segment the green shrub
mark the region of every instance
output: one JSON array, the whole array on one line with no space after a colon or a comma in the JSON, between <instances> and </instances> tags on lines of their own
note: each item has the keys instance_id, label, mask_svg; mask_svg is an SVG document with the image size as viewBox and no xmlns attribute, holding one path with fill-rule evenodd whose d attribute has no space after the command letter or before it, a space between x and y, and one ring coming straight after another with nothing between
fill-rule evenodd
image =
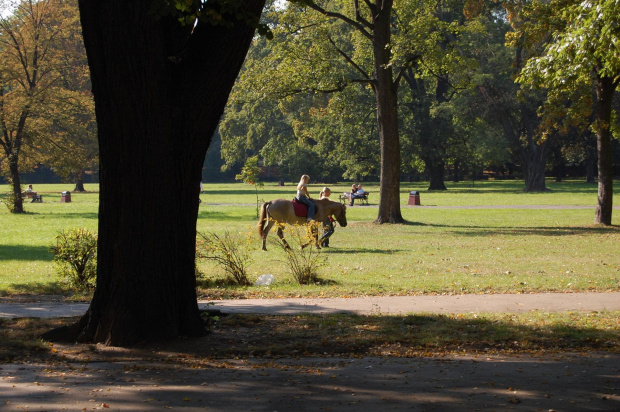
<instances>
[{"instance_id":1,"label":"green shrub","mask_svg":"<svg viewBox=\"0 0 620 412\"><path fill-rule=\"evenodd\" d=\"M10 191L2 201L5 205L11 214L12 213L16 213L17 211L15 206L17 202L17 195L12 191ZM23 203L23 198L22 200L22 205Z\"/></svg>"},{"instance_id":2,"label":"green shrub","mask_svg":"<svg viewBox=\"0 0 620 412\"><path fill-rule=\"evenodd\" d=\"M231 281L243 286L249 286L251 283L248 278L247 267L251 261L248 250L247 243L238 237L231 235L227 230L222 238L214 233L209 233L205 234L197 233L200 237L197 242L197 259L203 259L212 260L223 268Z\"/></svg>"},{"instance_id":3,"label":"green shrub","mask_svg":"<svg viewBox=\"0 0 620 412\"><path fill-rule=\"evenodd\" d=\"M97 234L86 229L73 228L67 231L62 231L55 237L56 241L56 245L52 245L50 249L54 256L58 274L66 279L71 287L79 291L85 291L93 289L95 285L97 261Z\"/></svg>"},{"instance_id":4,"label":"green shrub","mask_svg":"<svg viewBox=\"0 0 620 412\"><path fill-rule=\"evenodd\" d=\"M317 230L317 228L311 226L289 225L284 228L285 238L291 239L295 246L291 247L286 241L276 240L271 241L285 252L285 257L284 261L294 278L300 285L304 285L319 282L318 274L318 270L327 264L326 258L321 253L321 249L316 248L312 234L312 230Z\"/></svg>"}]
</instances>

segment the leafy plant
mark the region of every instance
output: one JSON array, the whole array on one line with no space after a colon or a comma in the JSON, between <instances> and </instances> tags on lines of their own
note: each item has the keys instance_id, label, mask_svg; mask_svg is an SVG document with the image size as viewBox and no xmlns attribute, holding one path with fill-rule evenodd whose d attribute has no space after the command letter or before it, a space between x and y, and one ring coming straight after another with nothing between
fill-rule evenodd
<instances>
[{"instance_id":1,"label":"leafy plant","mask_svg":"<svg viewBox=\"0 0 620 412\"><path fill-rule=\"evenodd\" d=\"M254 186L256 193L256 218L260 217L259 216L259 207L260 203L258 193L258 188L262 188L265 184L259 180L260 169L258 166L258 156L254 156L247 159L241 171L241 173L236 175L235 179Z\"/></svg>"},{"instance_id":2,"label":"leafy plant","mask_svg":"<svg viewBox=\"0 0 620 412\"><path fill-rule=\"evenodd\" d=\"M80 291L90 290L94 288L96 276L97 246L97 234L86 229L74 228L67 231L62 231L55 237L56 241L56 245L51 245L50 250L54 256L54 261L57 267L57 273L61 276L67 279L70 286Z\"/></svg>"},{"instance_id":3,"label":"leafy plant","mask_svg":"<svg viewBox=\"0 0 620 412\"><path fill-rule=\"evenodd\" d=\"M237 237L232 236L227 230L224 235L221 237L214 233L203 234L199 233L200 238L197 242L197 258L211 260L220 265L234 282L245 287L252 284L248 278L247 267L251 261L246 243Z\"/></svg>"},{"instance_id":4,"label":"leafy plant","mask_svg":"<svg viewBox=\"0 0 620 412\"><path fill-rule=\"evenodd\" d=\"M284 260L296 281L302 285L306 285L318 282L318 270L327 264L327 260L321 253L321 249L316 248L312 231L317 229L310 226L305 226L295 225L284 228L286 238L291 239L295 246L291 247L285 241L279 240L271 240L285 252L286 259Z\"/></svg>"},{"instance_id":5,"label":"leafy plant","mask_svg":"<svg viewBox=\"0 0 620 412\"><path fill-rule=\"evenodd\" d=\"M6 206L10 213L17 213L18 211L16 205L18 205L17 197L19 196L12 191L7 194L7 195L2 201ZM22 202L23 204L23 199Z\"/></svg>"}]
</instances>

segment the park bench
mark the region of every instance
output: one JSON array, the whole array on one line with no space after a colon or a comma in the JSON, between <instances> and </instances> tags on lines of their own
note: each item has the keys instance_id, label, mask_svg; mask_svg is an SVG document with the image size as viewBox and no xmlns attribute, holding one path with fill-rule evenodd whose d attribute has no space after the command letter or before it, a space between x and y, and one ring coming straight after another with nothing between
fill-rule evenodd
<instances>
[{"instance_id":1,"label":"park bench","mask_svg":"<svg viewBox=\"0 0 620 412\"><path fill-rule=\"evenodd\" d=\"M368 198L368 197L370 193L369 192L365 192L362 196L363 197L357 197L353 200L358 202L362 205L369 205ZM339 197L340 202L344 204L350 204L350 199L351 193L349 192L343 192Z\"/></svg>"},{"instance_id":2,"label":"park bench","mask_svg":"<svg viewBox=\"0 0 620 412\"><path fill-rule=\"evenodd\" d=\"M42 195L39 195L35 192L23 192L22 195L25 196L26 199L31 199L31 202L29 203L36 203L34 202L42 203Z\"/></svg>"}]
</instances>

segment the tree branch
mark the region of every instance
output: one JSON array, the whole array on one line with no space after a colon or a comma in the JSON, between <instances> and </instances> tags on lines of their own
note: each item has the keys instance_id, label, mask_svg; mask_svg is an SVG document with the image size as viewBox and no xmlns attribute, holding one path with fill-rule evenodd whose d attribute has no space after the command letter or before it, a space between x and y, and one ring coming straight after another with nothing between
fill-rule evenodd
<instances>
[{"instance_id":1,"label":"tree branch","mask_svg":"<svg viewBox=\"0 0 620 412\"><path fill-rule=\"evenodd\" d=\"M340 54L345 60L348 63L366 79L366 80L371 81L371 79L367 72L356 63L348 54L338 47L334 41L331 37L332 36L328 36L328 40L336 50L338 54Z\"/></svg>"},{"instance_id":2,"label":"tree branch","mask_svg":"<svg viewBox=\"0 0 620 412\"><path fill-rule=\"evenodd\" d=\"M307 5L310 8L328 17L338 19L346 23L355 28L367 38L372 41L373 39L373 35L367 29L364 24L351 19L343 14L332 12L326 10L310 0L305 0L303 3ZM368 28L372 28L371 24Z\"/></svg>"}]
</instances>

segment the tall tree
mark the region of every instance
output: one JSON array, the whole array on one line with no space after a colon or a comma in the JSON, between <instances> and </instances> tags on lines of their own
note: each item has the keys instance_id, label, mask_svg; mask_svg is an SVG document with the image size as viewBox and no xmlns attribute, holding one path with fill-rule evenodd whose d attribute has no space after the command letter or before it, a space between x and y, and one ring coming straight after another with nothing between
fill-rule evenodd
<instances>
[{"instance_id":1,"label":"tall tree","mask_svg":"<svg viewBox=\"0 0 620 412\"><path fill-rule=\"evenodd\" d=\"M200 336L206 332L197 307L194 260L201 171L206 152L250 43L265 0L224 1L80 0L81 21L91 74L97 116L100 153L100 189L98 267L96 289L88 312L72 327L50 332L50 337L119 345L126 345L147 340L162 340L180 336Z\"/></svg>"},{"instance_id":2,"label":"tall tree","mask_svg":"<svg viewBox=\"0 0 620 412\"><path fill-rule=\"evenodd\" d=\"M0 142L7 164L6 168L12 188L12 198L11 211L18 213L23 212L23 200L21 196L20 167L27 151L32 156L38 140L48 133L48 127L51 119L48 115L58 108L59 95L63 95L63 68L65 64L61 51L63 43L68 37L79 36L79 26L76 19L75 7L71 8L68 2L60 0L25 0L18 4L13 14L6 17L0 17Z\"/></svg>"},{"instance_id":3,"label":"tall tree","mask_svg":"<svg viewBox=\"0 0 620 412\"><path fill-rule=\"evenodd\" d=\"M65 13L61 14L62 22L57 22L74 29L57 39L59 84L55 91L52 105L47 105L40 117L45 118L49 125L41 135L37 146L40 162L49 167L66 181L73 179L76 185L75 191L84 191L83 176L85 170L98 170L98 151L94 103L91 91L90 74L81 32L77 0L62 0Z\"/></svg>"},{"instance_id":4,"label":"tall tree","mask_svg":"<svg viewBox=\"0 0 620 412\"><path fill-rule=\"evenodd\" d=\"M316 12L328 19L338 22L341 30L353 30L362 39L370 43L370 54L369 58L371 71L361 65L357 64L350 53L351 49L338 46L332 37L327 34L327 39L334 47L339 55L353 67L359 77L354 81L368 84L374 92L376 103L376 114L380 152L380 199L376 223L404 223L400 208L400 171L401 159L398 120L398 98L397 91L400 78L394 75L392 48L392 28L394 23L393 8L394 4L393 0L386 0L339 2L330 2L306 0L294 1L303 5L309 10ZM335 84L341 88L346 84L339 82Z\"/></svg>"},{"instance_id":5,"label":"tall tree","mask_svg":"<svg viewBox=\"0 0 620 412\"><path fill-rule=\"evenodd\" d=\"M552 37L542 56L530 59L522 74L522 79L548 89L550 95L549 100L553 103L566 100L568 96L574 97L576 91L582 91L579 97L573 101L578 103L590 97L589 88L583 88L584 84L596 90L591 112L594 118L593 126L597 136L598 170L598 200L595 216L595 222L606 225L611 225L613 205L613 185L611 133L614 120L612 113L612 102L614 94L620 82L620 28L616 19L620 13L620 3L615 0L601 0L596 2L564 1L551 2L548 6L544 4L534 11L542 9L558 11L562 20L552 33Z\"/></svg>"}]
</instances>

